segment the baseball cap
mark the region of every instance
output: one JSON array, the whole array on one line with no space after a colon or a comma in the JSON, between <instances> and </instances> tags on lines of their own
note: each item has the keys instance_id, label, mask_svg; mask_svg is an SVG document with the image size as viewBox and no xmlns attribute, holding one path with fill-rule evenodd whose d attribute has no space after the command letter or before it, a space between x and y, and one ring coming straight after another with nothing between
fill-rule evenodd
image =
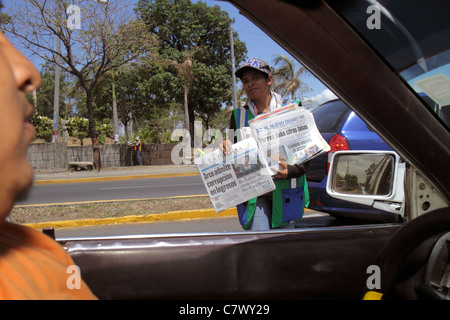
<instances>
[{"instance_id":1,"label":"baseball cap","mask_svg":"<svg viewBox=\"0 0 450 320\"><path fill-rule=\"evenodd\" d=\"M246 69L251 68L267 74L270 75L273 71L269 64L266 62L257 58L252 58L245 62L236 70L235 75L240 78L241 78L243 73Z\"/></svg>"}]
</instances>

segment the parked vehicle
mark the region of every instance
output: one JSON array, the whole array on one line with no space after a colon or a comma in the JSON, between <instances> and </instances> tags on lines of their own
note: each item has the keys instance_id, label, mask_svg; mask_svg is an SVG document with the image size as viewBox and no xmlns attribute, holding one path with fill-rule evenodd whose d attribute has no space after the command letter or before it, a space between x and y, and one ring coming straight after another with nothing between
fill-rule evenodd
<instances>
[{"instance_id":1,"label":"parked vehicle","mask_svg":"<svg viewBox=\"0 0 450 320\"><path fill-rule=\"evenodd\" d=\"M331 157L334 152L345 150L392 150L377 133L376 133L340 99L336 99L324 103L314 110L313 113L317 126L323 137L329 144L331 149L328 154L324 154L311 160L306 173L310 195L310 209L316 210L328 213L333 216L344 217L352 217L383 221L397 221L399 216L390 212L378 210L372 207L345 201L331 197L326 190L327 180Z\"/></svg>"}]
</instances>

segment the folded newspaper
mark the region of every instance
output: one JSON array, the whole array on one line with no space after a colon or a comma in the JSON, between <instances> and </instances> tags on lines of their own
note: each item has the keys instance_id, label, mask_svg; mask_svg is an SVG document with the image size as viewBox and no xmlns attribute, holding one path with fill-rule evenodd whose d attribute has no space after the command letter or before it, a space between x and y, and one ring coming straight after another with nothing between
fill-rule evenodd
<instances>
[{"instance_id":1,"label":"folded newspaper","mask_svg":"<svg viewBox=\"0 0 450 320\"><path fill-rule=\"evenodd\" d=\"M297 103L293 103L289 105L258 116L253 119L249 122L252 136L257 140L260 149L268 158L268 163L270 167L278 167L278 162L283 161L291 165L304 163L321 154L330 150L328 143L323 138L318 130L312 113L302 107L298 107Z\"/></svg>"},{"instance_id":2,"label":"folded newspaper","mask_svg":"<svg viewBox=\"0 0 450 320\"><path fill-rule=\"evenodd\" d=\"M226 155L219 149L194 159L194 163L198 170L216 212L219 212L274 190L275 186L271 174L269 167L254 138L249 138L232 145L232 149L231 153Z\"/></svg>"}]
</instances>

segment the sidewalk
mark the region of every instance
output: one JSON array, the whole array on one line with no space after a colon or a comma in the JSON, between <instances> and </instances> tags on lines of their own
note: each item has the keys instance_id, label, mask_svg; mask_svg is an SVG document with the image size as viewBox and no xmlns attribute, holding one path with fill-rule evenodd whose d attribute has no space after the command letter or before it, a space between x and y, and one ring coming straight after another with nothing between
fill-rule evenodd
<instances>
[{"instance_id":1,"label":"sidewalk","mask_svg":"<svg viewBox=\"0 0 450 320\"><path fill-rule=\"evenodd\" d=\"M93 170L92 171L84 170L71 172L66 170L35 170L35 184L69 183L112 180L135 179L140 179L156 177L161 177L159 178L176 176L199 175L195 165L165 165L163 166L144 166L122 167L110 167L101 169L101 171Z\"/></svg>"}]
</instances>

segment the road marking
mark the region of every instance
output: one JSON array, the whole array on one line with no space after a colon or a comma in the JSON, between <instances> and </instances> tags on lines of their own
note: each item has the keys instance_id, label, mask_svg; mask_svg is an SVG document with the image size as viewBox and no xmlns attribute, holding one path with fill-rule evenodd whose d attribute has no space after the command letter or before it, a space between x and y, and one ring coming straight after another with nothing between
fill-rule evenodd
<instances>
[{"instance_id":1,"label":"road marking","mask_svg":"<svg viewBox=\"0 0 450 320\"><path fill-rule=\"evenodd\" d=\"M143 188L154 188L163 187L182 186L203 185L203 183L202 183L190 183L186 184L175 184L157 185L153 185L135 186L129 186L117 187L113 187L99 188L99 190L105 190L124 189Z\"/></svg>"}]
</instances>

